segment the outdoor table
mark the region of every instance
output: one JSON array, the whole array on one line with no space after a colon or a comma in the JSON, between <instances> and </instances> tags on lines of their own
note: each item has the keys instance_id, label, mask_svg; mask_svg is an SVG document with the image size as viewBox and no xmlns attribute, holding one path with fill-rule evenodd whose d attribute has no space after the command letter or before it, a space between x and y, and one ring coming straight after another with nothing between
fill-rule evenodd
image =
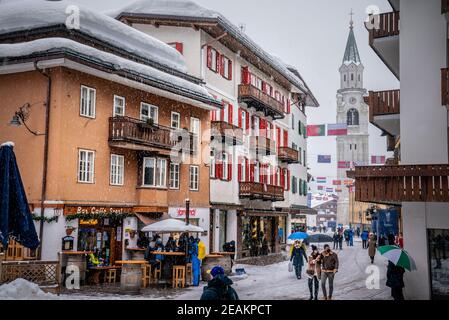
<instances>
[{"instance_id":1,"label":"outdoor table","mask_svg":"<svg viewBox=\"0 0 449 320\"><path fill-rule=\"evenodd\" d=\"M96 266L98 267L93 267L89 268L89 274L90 272L89 279L89 283L94 285L98 285L100 282L100 276L104 271L114 269L119 269L122 267L118 266Z\"/></svg>"},{"instance_id":2,"label":"outdoor table","mask_svg":"<svg viewBox=\"0 0 449 320\"><path fill-rule=\"evenodd\" d=\"M122 264L122 269L120 281L120 288L122 293L127 294L139 294L141 286L142 280L142 274L141 265L148 263L146 260L120 260L115 262L118 264Z\"/></svg>"},{"instance_id":3,"label":"outdoor table","mask_svg":"<svg viewBox=\"0 0 449 320\"><path fill-rule=\"evenodd\" d=\"M129 247L124 250L130 251L130 259L133 260L144 260L145 253L146 249L144 248L133 247Z\"/></svg>"},{"instance_id":4,"label":"outdoor table","mask_svg":"<svg viewBox=\"0 0 449 320\"><path fill-rule=\"evenodd\" d=\"M86 259L86 255L87 255L94 252L88 251L62 251L60 252L59 253L61 262L61 266L68 266L72 265L76 266L79 270L80 280L83 284L86 279L87 263ZM62 279L65 279L65 274L62 275Z\"/></svg>"},{"instance_id":5,"label":"outdoor table","mask_svg":"<svg viewBox=\"0 0 449 320\"><path fill-rule=\"evenodd\" d=\"M171 279L172 275L172 269L173 265L185 264L184 261L180 262L180 257L185 257L186 253L178 251L176 252L154 251L150 253L153 255L159 255L164 256L164 260L162 261L161 262L161 277L162 277L166 280L167 280Z\"/></svg>"}]
</instances>

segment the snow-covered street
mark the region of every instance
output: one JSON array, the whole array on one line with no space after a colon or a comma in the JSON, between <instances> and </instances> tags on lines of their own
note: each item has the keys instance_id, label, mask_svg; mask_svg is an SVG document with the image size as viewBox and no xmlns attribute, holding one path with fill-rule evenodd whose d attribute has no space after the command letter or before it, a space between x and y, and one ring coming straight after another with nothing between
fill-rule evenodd
<instances>
[{"instance_id":1,"label":"snow-covered street","mask_svg":"<svg viewBox=\"0 0 449 320\"><path fill-rule=\"evenodd\" d=\"M307 279L304 268L302 280L297 280L293 273L288 272L288 260L280 263L266 266L236 265L237 268L244 268L247 274L243 276L230 276L234 282L234 286L241 299L270 300L301 300L309 298ZM377 266L380 274L379 289L368 289L365 282L371 273L366 273L366 267L371 266L367 252L361 248L361 242L355 240L354 247L348 247L344 244L343 250L337 250L340 262L340 266L334 282L334 300L363 300L390 299L390 290L385 286L386 260L379 255L376 256L374 265ZM83 291L69 294L64 294L57 298L68 299L158 299L199 300L205 284L203 281L199 287L191 287L180 290L147 288L143 290L142 295L136 296L124 296L116 293L88 292ZM321 288L319 296L321 298Z\"/></svg>"}]
</instances>

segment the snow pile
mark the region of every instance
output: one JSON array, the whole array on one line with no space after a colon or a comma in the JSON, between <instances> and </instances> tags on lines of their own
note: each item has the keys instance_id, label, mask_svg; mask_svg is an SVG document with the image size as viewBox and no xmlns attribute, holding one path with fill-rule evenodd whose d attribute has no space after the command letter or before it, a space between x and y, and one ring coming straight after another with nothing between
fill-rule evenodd
<instances>
[{"instance_id":1,"label":"snow pile","mask_svg":"<svg viewBox=\"0 0 449 320\"><path fill-rule=\"evenodd\" d=\"M15 146L14 142L10 141L7 141L7 142L0 144L0 147L7 146L13 147Z\"/></svg>"},{"instance_id":2,"label":"snow pile","mask_svg":"<svg viewBox=\"0 0 449 320\"><path fill-rule=\"evenodd\" d=\"M149 66L138 63L115 55L110 53L104 52L86 45L81 44L72 40L64 38L45 38L23 43L9 44L0 44L0 57L16 57L29 55L35 53L42 53L48 51L54 51L60 49L69 50L82 56L86 56L101 63L106 63L114 66L116 70L121 69L125 71L134 73L167 86L176 86L178 90L198 95L207 98L212 98L205 88L186 80L169 74Z\"/></svg>"},{"instance_id":3,"label":"snow pile","mask_svg":"<svg viewBox=\"0 0 449 320\"><path fill-rule=\"evenodd\" d=\"M0 300L48 300L57 299L56 295L50 293L46 293L40 289L38 285L21 278L19 278L9 283L0 286Z\"/></svg>"},{"instance_id":4,"label":"snow pile","mask_svg":"<svg viewBox=\"0 0 449 320\"><path fill-rule=\"evenodd\" d=\"M69 23L68 26L77 26L71 22L76 21L70 18L76 15L76 8L79 8L79 31L136 55L150 60L181 72L187 72L187 68L183 57L178 51L159 40L124 24L104 14L95 12L91 10L73 3L66 1L22 0L4 4L0 4L0 34L58 25Z\"/></svg>"}]
</instances>

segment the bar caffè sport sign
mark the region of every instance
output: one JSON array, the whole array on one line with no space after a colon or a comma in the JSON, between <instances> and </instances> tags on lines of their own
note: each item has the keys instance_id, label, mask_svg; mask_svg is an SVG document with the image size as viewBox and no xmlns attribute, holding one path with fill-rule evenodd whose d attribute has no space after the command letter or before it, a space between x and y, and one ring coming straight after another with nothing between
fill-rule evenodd
<instances>
[{"instance_id":1,"label":"bar caff\u00e8 sport sign","mask_svg":"<svg viewBox=\"0 0 449 320\"><path fill-rule=\"evenodd\" d=\"M128 207L108 207L86 206L66 206L64 209L64 214L67 215L77 214L94 215L105 215L103 214L119 215L133 212L132 208Z\"/></svg>"}]
</instances>

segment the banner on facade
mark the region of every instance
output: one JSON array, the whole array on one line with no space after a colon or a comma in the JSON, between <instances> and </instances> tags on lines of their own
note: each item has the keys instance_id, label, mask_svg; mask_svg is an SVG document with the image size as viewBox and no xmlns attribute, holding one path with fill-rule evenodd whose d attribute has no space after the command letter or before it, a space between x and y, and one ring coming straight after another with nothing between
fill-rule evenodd
<instances>
[{"instance_id":1,"label":"banner on facade","mask_svg":"<svg viewBox=\"0 0 449 320\"><path fill-rule=\"evenodd\" d=\"M327 127L327 135L330 136L336 136L347 135L348 130L347 125L348 124L342 123L338 123L336 124L328 124Z\"/></svg>"},{"instance_id":2,"label":"banner on facade","mask_svg":"<svg viewBox=\"0 0 449 320\"><path fill-rule=\"evenodd\" d=\"M337 167L339 168L337 169L349 169L350 167L350 161L338 161Z\"/></svg>"},{"instance_id":3,"label":"banner on facade","mask_svg":"<svg viewBox=\"0 0 449 320\"><path fill-rule=\"evenodd\" d=\"M385 164L386 157L384 156L371 156L371 164Z\"/></svg>"},{"instance_id":4,"label":"banner on facade","mask_svg":"<svg viewBox=\"0 0 449 320\"><path fill-rule=\"evenodd\" d=\"M316 180L317 178L317 183L324 184L322 183L326 183L326 179L327 181L326 177L317 177Z\"/></svg>"},{"instance_id":5,"label":"banner on facade","mask_svg":"<svg viewBox=\"0 0 449 320\"><path fill-rule=\"evenodd\" d=\"M334 185L341 185L342 184L341 180L333 180L332 183Z\"/></svg>"},{"instance_id":6,"label":"banner on facade","mask_svg":"<svg viewBox=\"0 0 449 320\"><path fill-rule=\"evenodd\" d=\"M325 136L325 125L323 124L321 125L307 125L307 135L308 137L313 136Z\"/></svg>"},{"instance_id":7,"label":"banner on facade","mask_svg":"<svg viewBox=\"0 0 449 320\"><path fill-rule=\"evenodd\" d=\"M331 163L331 155L318 155L318 159L317 162L320 163Z\"/></svg>"}]
</instances>

